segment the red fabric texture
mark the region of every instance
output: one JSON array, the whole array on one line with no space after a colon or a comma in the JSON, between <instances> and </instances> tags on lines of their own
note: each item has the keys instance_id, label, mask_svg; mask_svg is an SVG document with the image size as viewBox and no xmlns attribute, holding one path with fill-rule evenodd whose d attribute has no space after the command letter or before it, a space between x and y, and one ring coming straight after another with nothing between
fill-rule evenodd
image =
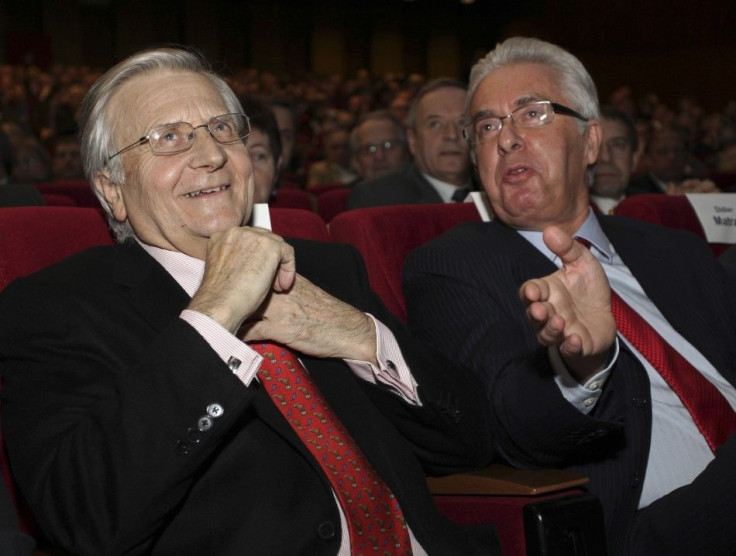
<instances>
[{"instance_id":1,"label":"red fabric texture","mask_svg":"<svg viewBox=\"0 0 736 556\"><path fill-rule=\"evenodd\" d=\"M330 234L333 241L349 243L357 247L366 263L371 286L384 302L389 310L401 319L406 321L406 310L401 281L404 262L409 252L440 234L465 221L480 221L480 216L472 203L398 205L350 210L337 215L330 223Z\"/></svg>"},{"instance_id":2,"label":"red fabric texture","mask_svg":"<svg viewBox=\"0 0 736 556\"><path fill-rule=\"evenodd\" d=\"M691 231L705 240L705 233L692 207L686 197L660 194L643 194L629 197L621 201L615 209L615 215L628 217L672 228ZM719 243L711 243L710 246L715 256L720 255L730 245Z\"/></svg>"},{"instance_id":3,"label":"red fabric texture","mask_svg":"<svg viewBox=\"0 0 736 556\"><path fill-rule=\"evenodd\" d=\"M411 545L404 517L397 500L366 458L292 351L283 347L268 343L252 343L251 347L264 357L258 374L262 385L278 409L323 470L340 502L346 516L351 542L351 554L411 554Z\"/></svg>"}]
</instances>

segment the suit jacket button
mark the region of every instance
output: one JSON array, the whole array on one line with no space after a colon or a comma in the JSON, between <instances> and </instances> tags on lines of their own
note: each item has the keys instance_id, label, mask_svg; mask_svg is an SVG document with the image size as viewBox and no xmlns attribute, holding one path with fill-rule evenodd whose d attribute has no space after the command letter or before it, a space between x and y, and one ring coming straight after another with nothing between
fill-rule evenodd
<instances>
[{"instance_id":1,"label":"suit jacket button","mask_svg":"<svg viewBox=\"0 0 736 556\"><path fill-rule=\"evenodd\" d=\"M336 533L336 529L334 523L330 521L326 521L318 525L318 535L320 539L324 540L328 540L333 538Z\"/></svg>"},{"instance_id":2,"label":"suit jacket button","mask_svg":"<svg viewBox=\"0 0 736 556\"><path fill-rule=\"evenodd\" d=\"M198 430L204 432L208 431L212 428L213 424L213 419L207 415L204 415L199 418L197 422L197 426Z\"/></svg>"},{"instance_id":3,"label":"suit jacket button","mask_svg":"<svg viewBox=\"0 0 736 556\"><path fill-rule=\"evenodd\" d=\"M178 441L177 441L175 450L178 455L185 456L189 455L190 451L190 445L186 442L180 440Z\"/></svg>"},{"instance_id":4,"label":"suit jacket button","mask_svg":"<svg viewBox=\"0 0 736 556\"><path fill-rule=\"evenodd\" d=\"M187 440L193 444L197 444L200 442L203 433L196 429L191 426L187 431L186 436Z\"/></svg>"},{"instance_id":5,"label":"suit jacket button","mask_svg":"<svg viewBox=\"0 0 736 556\"><path fill-rule=\"evenodd\" d=\"M641 408L646 407L648 402L647 397L643 395L635 395L632 400L634 407Z\"/></svg>"},{"instance_id":6,"label":"suit jacket button","mask_svg":"<svg viewBox=\"0 0 736 556\"><path fill-rule=\"evenodd\" d=\"M223 407L218 403L211 403L207 408L207 414L213 418L217 418L221 416L224 412Z\"/></svg>"}]
</instances>

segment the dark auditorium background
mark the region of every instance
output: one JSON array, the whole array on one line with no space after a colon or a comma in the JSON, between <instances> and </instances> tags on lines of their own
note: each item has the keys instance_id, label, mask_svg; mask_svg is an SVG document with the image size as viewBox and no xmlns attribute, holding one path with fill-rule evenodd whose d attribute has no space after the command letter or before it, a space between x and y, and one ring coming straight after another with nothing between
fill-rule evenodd
<instances>
[{"instance_id":1,"label":"dark auditorium background","mask_svg":"<svg viewBox=\"0 0 736 556\"><path fill-rule=\"evenodd\" d=\"M353 74L363 67L375 75L418 72L427 76L449 75L465 79L471 63L503 38L514 35L532 35L560 44L580 57L595 78L602 98L621 85L628 85L638 92L656 91L664 102L674 102L681 96L694 96L708 109L717 110L735 96L736 3L723 0L675 1L612 0L599 2L587 0L363 0L212 0L1 0L0 5L0 63L82 64L104 69L138 49L163 42L190 44L202 49L221 69L251 67L279 74Z\"/></svg>"}]
</instances>

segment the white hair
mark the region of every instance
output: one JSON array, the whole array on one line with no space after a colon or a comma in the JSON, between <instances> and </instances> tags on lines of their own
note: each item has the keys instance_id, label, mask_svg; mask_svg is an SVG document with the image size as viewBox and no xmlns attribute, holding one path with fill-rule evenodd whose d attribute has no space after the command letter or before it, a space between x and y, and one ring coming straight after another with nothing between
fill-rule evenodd
<instances>
[{"instance_id":1,"label":"white hair","mask_svg":"<svg viewBox=\"0 0 736 556\"><path fill-rule=\"evenodd\" d=\"M483 79L499 68L515 64L533 63L543 65L552 69L557 77L557 85L566 97L565 101L574 109L587 118L600 119L600 111L597 90L592 78L581 62L569 52L558 46L535 38L513 37L498 44L495 48L473 66L470 75L467 106L469 106L475 91ZM584 130L585 124L579 121L580 127Z\"/></svg>"},{"instance_id":2,"label":"white hair","mask_svg":"<svg viewBox=\"0 0 736 556\"><path fill-rule=\"evenodd\" d=\"M95 82L86 95L83 102L80 121L81 135L81 155L86 176L107 215L108 221L119 243L135 235L128 221L120 222L114 218L111 207L94 185L95 174L107 168L111 183L125 184L125 177L120 157L108 160L110 155L123 147L115 144L113 137L114 123L117 119L132 116L128 114L120 114L110 109L111 101L118 89L131 79L139 75L162 71L192 72L205 76L221 95L229 112L234 113L244 112L235 94L224 80L212 71L210 66L203 56L183 48L156 48L142 51L122 61L109 70ZM148 130L140 130L144 133Z\"/></svg>"}]
</instances>

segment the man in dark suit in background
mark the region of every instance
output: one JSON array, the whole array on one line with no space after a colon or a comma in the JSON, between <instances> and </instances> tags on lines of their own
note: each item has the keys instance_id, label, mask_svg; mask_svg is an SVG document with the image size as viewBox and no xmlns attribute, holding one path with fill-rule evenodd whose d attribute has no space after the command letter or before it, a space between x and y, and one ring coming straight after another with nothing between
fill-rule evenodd
<instances>
[{"instance_id":1,"label":"man in dark suit in background","mask_svg":"<svg viewBox=\"0 0 736 556\"><path fill-rule=\"evenodd\" d=\"M107 72L91 89L83 109L83 154L86 172L105 208L120 245L92 249L10 285L0 297L0 360L3 377L3 423L12 471L45 537L74 554L363 554L498 554L498 543L490 527L462 530L437 513L424 476L488 464L492 453L485 408L476 379L412 341L368 288L367 276L355 249L283 239L266 230L246 227L253 203L253 175L246 145L249 123L232 91L198 56L181 49L155 49L132 56Z\"/></svg>"},{"instance_id":2,"label":"man in dark suit in background","mask_svg":"<svg viewBox=\"0 0 736 556\"><path fill-rule=\"evenodd\" d=\"M485 382L497 453L517 466L560 466L576 469L590 476L590 490L602 500L610 545L612 554L736 554L736 435L732 434L736 401L736 286L702 241L690 234L611 216L596 217L590 209L585 176L597 156L601 138L596 86L577 58L559 47L534 39L516 38L505 41L475 66L470 76L467 134L478 173L498 219L488 223L467 223L415 251L406 262L404 283L410 330L471 367ZM559 239L546 228L555 227L569 248L573 236L588 242L612 284L611 305L599 313L603 324L615 309L620 333L612 353L592 322L587 334L547 350L537 344L549 331L536 332L527 324L524 304L513 296L521 284L561 266L573 281L578 270L548 248ZM648 362L642 339L649 325L671 346L667 348L653 336L648 346L659 345L677 368ZM697 411L693 393L706 395L705 411ZM685 375L698 387L674 385ZM629 329L625 325L638 314L639 321ZM540 307L532 307L529 314L539 316ZM719 421L711 422L718 406ZM579 353L592 356L583 363ZM621 299L634 311L625 311Z\"/></svg>"},{"instance_id":3,"label":"man in dark suit in background","mask_svg":"<svg viewBox=\"0 0 736 556\"><path fill-rule=\"evenodd\" d=\"M461 133L466 92L465 84L454 79L440 78L429 83L419 92L414 100L409 113L407 134L413 162L404 164L394 170L372 179L363 180L353 188L348 198L348 209L385 205L441 203L459 199L458 192L467 193L472 186L468 145L463 140Z\"/></svg>"}]
</instances>

